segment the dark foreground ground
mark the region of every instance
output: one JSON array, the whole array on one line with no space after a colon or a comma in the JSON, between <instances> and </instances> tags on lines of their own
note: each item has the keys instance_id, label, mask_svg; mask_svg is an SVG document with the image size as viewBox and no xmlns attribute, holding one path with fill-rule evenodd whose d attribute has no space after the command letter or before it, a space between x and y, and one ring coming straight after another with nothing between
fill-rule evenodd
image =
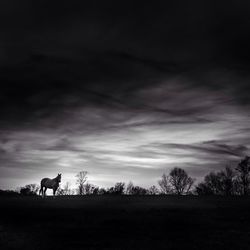
<instances>
[{"instance_id":1,"label":"dark foreground ground","mask_svg":"<svg viewBox=\"0 0 250 250\"><path fill-rule=\"evenodd\" d=\"M147 196L143 197L115 196L100 196L96 197L57 197L53 200L50 196L44 200L38 197L0 198L0 249L110 249L238 249L250 249L250 197L173 197Z\"/></svg>"}]
</instances>

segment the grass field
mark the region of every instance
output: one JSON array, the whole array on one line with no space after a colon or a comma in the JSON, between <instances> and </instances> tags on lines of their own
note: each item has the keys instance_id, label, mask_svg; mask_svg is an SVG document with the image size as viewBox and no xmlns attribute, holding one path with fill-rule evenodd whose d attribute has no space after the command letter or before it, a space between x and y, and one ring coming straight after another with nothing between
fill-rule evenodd
<instances>
[{"instance_id":1,"label":"grass field","mask_svg":"<svg viewBox=\"0 0 250 250\"><path fill-rule=\"evenodd\" d=\"M148 196L141 197L129 196L89 196L79 197L75 196L69 197L65 196L54 199L50 196L43 200L39 197L0 198L0 249L121 249L250 249L250 197L204 197Z\"/></svg>"}]
</instances>

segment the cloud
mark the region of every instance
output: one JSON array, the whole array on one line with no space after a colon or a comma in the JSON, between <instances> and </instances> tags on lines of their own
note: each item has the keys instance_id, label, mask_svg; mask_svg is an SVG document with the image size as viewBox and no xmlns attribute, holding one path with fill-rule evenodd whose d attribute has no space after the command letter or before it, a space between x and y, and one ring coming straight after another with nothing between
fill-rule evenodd
<instances>
[{"instance_id":1,"label":"cloud","mask_svg":"<svg viewBox=\"0 0 250 250\"><path fill-rule=\"evenodd\" d=\"M135 180L143 184L155 181L161 173L176 165L187 169L198 177L211 170L219 169L229 162L234 163L249 152L250 143L248 136L250 99L249 78L249 42L248 4L223 2L217 5L216 9L207 3L182 3L148 4L126 3L121 7L113 1L111 5L100 1L67 5L63 2L57 3L46 1L29 4L11 4L5 1L0 8L1 33L0 46L0 79L1 83L0 104L0 160L0 175L17 180L22 168L26 176L52 174L62 169L70 179L78 170L87 169L90 173L90 178L98 180L100 185L110 183L111 179L119 176L127 180L135 176ZM230 11L223 10L225 3ZM18 171L15 177L14 168Z\"/></svg>"}]
</instances>

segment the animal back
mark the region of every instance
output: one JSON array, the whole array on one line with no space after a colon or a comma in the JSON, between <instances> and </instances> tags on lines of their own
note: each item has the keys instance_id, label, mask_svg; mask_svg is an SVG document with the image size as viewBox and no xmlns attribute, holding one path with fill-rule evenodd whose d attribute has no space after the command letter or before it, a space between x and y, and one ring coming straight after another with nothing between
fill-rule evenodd
<instances>
[{"instance_id":1,"label":"animal back","mask_svg":"<svg viewBox=\"0 0 250 250\"><path fill-rule=\"evenodd\" d=\"M54 185L55 187L55 181L53 179L47 178L43 178L41 181L41 186L43 186L47 188L53 188Z\"/></svg>"}]
</instances>

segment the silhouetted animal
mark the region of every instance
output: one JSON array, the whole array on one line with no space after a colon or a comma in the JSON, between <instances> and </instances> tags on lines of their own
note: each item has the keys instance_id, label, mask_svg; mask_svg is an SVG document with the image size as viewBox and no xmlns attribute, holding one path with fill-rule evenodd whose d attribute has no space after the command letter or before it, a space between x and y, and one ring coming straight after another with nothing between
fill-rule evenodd
<instances>
[{"instance_id":1,"label":"silhouetted animal","mask_svg":"<svg viewBox=\"0 0 250 250\"><path fill-rule=\"evenodd\" d=\"M57 177L53 178L54 179L47 178L43 178L41 181L41 187L39 192L39 196L42 192L42 197L45 197L47 188L52 189L53 189L53 195L55 198L55 194L59 186L59 184L61 181L61 174L58 174Z\"/></svg>"}]
</instances>

